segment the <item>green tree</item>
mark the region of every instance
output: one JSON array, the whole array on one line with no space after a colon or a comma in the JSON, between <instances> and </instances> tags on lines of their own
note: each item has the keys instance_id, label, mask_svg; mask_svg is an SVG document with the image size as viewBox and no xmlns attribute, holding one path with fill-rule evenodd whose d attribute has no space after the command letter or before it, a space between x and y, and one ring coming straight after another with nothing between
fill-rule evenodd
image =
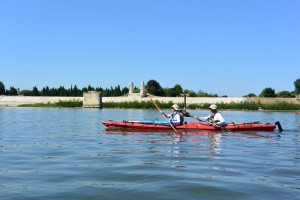
<instances>
[{"instance_id":1,"label":"green tree","mask_svg":"<svg viewBox=\"0 0 300 200\"><path fill-rule=\"evenodd\" d=\"M149 80L146 85L146 88L148 92L149 93L153 95L160 96L164 96L165 94L165 92L158 82L155 80Z\"/></svg>"},{"instance_id":2,"label":"green tree","mask_svg":"<svg viewBox=\"0 0 300 200\"><path fill-rule=\"evenodd\" d=\"M103 96L106 97L111 96L111 91L110 90L106 88L103 92Z\"/></svg>"},{"instance_id":3,"label":"green tree","mask_svg":"<svg viewBox=\"0 0 300 200\"><path fill-rule=\"evenodd\" d=\"M114 95L117 96L122 96L122 91L121 93L120 85L119 85L115 87L114 91Z\"/></svg>"},{"instance_id":4,"label":"green tree","mask_svg":"<svg viewBox=\"0 0 300 200\"><path fill-rule=\"evenodd\" d=\"M58 96L68 96L68 91L62 86L61 85L58 89Z\"/></svg>"},{"instance_id":5,"label":"green tree","mask_svg":"<svg viewBox=\"0 0 300 200\"><path fill-rule=\"evenodd\" d=\"M189 97L196 97L197 95L195 91L191 90L188 94L189 94Z\"/></svg>"},{"instance_id":6,"label":"green tree","mask_svg":"<svg viewBox=\"0 0 300 200\"><path fill-rule=\"evenodd\" d=\"M74 87L75 88L73 88L71 96L78 96L79 95L79 91L76 85L76 83Z\"/></svg>"},{"instance_id":7,"label":"green tree","mask_svg":"<svg viewBox=\"0 0 300 200\"><path fill-rule=\"evenodd\" d=\"M182 92L183 94L183 90L181 86L182 85L176 84L173 88L174 91L176 96L181 96Z\"/></svg>"},{"instance_id":8,"label":"green tree","mask_svg":"<svg viewBox=\"0 0 300 200\"><path fill-rule=\"evenodd\" d=\"M5 86L0 80L0 95L4 95L5 93Z\"/></svg>"},{"instance_id":9,"label":"green tree","mask_svg":"<svg viewBox=\"0 0 300 200\"><path fill-rule=\"evenodd\" d=\"M122 96L129 93L129 88L128 87L124 87L122 90Z\"/></svg>"},{"instance_id":10,"label":"green tree","mask_svg":"<svg viewBox=\"0 0 300 200\"><path fill-rule=\"evenodd\" d=\"M184 92L183 91L182 87L178 84L177 84L172 88L166 88L164 89L165 93L165 96L170 97L175 97L182 96L180 95Z\"/></svg>"},{"instance_id":11,"label":"green tree","mask_svg":"<svg viewBox=\"0 0 300 200\"><path fill-rule=\"evenodd\" d=\"M36 86L34 86L32 91L32 95L35 96L40 96L40 93Z\"/></svg>"},{"instance_id":12,"label":"green tree","mask_svg":"<svg viewBox=\"0 0 300 200\"><path fill-rule=\"evenodd\" d=\"M184 92L186 95L187 96L192 97L196 97L197 95L195 91L191 90L184 90Z\"/></svg>"},{"instance_id":13,"label":"green tree","mask_svg":"<svg viewBox=\"0 0 300 200\"><path fill-rule=\"evenodd\" d=\"M51 88L49 92L49 96L58 96L58 94L57 89L53 88Z\"/></svg>"},{"instance_id":14,"label":"green tree","mask_svg":"<svg viewBox=\"0 0 300 200\"><path fill-rule=\"evenodd\" d=\"M203 91L199 90L197 94L198 97L218 97L218 95L216 94L209 94Z\"/></svg>"},{"instance_id":15,"label":"green tree","mask_svg":"<svg viewBox=\"0 0 300 200\"><path fill-rule=\"evenodd\" d=\"M18 95L17 89L13 87L10 87L10 90L7 90L6 94L7 92L7 95L11 96L15 96Z\"/></svg>"},{"instance_id":16,"label":"green tree","mask_svg":"<svg viewBox=\"0 0 300 200\"><path fill-rule=\"evenodd\" d=\"M248 95L244 95L243 97L257 97L257 95L253 93L249 93Z\"/></svg>"},{"instance_id":17,"label":"green tree","mask_svg":"<svg viewBox=\"0 0 300 200\"><path fill-rule=\"evenodd\" d=\"M265 90L264 88L259 96L262 97L276 97L275 90L271 88L265 88Z\"/></svg>"},{"instance_id":18,"label":"green tree","mask_svg":"<svg viewBox=\"0 0 300 200\"><path fill-rule=\"evenodd\" d=\"M285 91L280 91L282 92L278 92L276 96L278 97L287 98L293 98L294 96L293 92Z\"/></svg>"},{"instance_id":19,"label":"green tree","mask_svg":"<svg viewBox=\"0 0 300 200\"><path fill-rule=\"evenodd\" d=\"M22 90L20 93L20 95L27 96L33 96L32 93L32 91L30 90Z\"/></svg>"},{"instance_id":20,"label":"green tree","mask_svg":"<svg viewBox=\"0 0 300 200\"><path fill-rule=\"evenodd\" d=\"M163 96L170 97L175 97L175 92L174 94L173 88L164 88L165 95Z\"/></svg>"},{"instance_id":21,"label":"green tree","mask_svg":"<svg viewBox=\"0 0 300 200\"><path fill-rule=\"evenodd\" d=\"M50 96L50 91L48 86L45 87L47 88L43 87L43 88L40 95L43 96Z\"/></svg>"},{"instance_id":22,"label":"green tree","mask_svg":"<svg viewBox=\"0 0 300 200\"><path fill-rule=\"evenodd\" d=\"M140 89L135 86L133 92L135 93L139 93L140 91Z\"/></svg>"},{"instance_id":23,"label":"green tree","mask_svg":"<svg viewBox=\"0 0 300 200\"><path fill-rule=\"evenodd\" d=\"M300 79L298 79L294 82L295 88L295 94L298 95L300 94Z\"/></svg>"},{"instance_id":24,"label":"green tree","mask_svg":"<svg viewBox=\"0 0 300 200\"><path fill-rule=\"evenodd\" d=\"M88 89L87 87L88 91L94 91L95 89L89 85L88 84Z\"/></svg>"}]
</instances>

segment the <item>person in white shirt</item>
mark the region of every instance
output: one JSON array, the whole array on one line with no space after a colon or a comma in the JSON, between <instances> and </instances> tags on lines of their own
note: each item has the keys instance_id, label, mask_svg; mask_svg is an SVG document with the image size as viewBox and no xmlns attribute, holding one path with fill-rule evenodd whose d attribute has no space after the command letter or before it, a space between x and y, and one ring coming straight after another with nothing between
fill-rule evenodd
<instances>
[{"instance_id":1,"label":"person in white shirt","mask_svg":"<svg viewBox=\"0 0 300 200\"><path fill-rule=\"evenodd\" d=\"M179 106L176 104L175 103L172 107L171 105L172 113L167 115L166 114L162 112L161 114L168 118L169 120L172 124L174 126L182 125L184 121L183 115L181 114Z\"/></svg>"},{"instance_id":2,"label":"person in white shirt","mask_svg":"<svg viewBox=\"0 0 300 200\"><path fill-rule=\"evenodd\" d=\"M210 125L212 125L220 127L226 126L227 124L225 120L221 114L217 109L217 105L213 104L212 105L211 104L209 108L211 112L211 114L209 116L205 117L193 117L200 121L202 121L206 122Z\"/></svg>"}]
</instances>

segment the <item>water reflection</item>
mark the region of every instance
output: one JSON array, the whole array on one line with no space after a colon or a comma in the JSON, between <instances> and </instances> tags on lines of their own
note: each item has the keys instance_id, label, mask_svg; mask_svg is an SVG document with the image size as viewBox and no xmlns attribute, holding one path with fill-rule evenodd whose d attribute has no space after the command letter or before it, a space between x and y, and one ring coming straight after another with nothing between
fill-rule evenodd
<instances>
[{"instance_id":1,"label":"water reflection","mask_svg":"<svg viewBox=\"0 0 300 200\"><path fill-rule=\"evenodd\" d=\"M203 131L190 131L188 132L178 132L171 134L173 141L174 144L182 142L186 142L188 137L193 137L193 140L189 140L190 143L196 145L197 145L197 137L201 138L207 138L208 143L210 148L209 149L213 150L216 148L218 148L221 142L222 134L217 132Z\"/></svg>"}]
</instances>

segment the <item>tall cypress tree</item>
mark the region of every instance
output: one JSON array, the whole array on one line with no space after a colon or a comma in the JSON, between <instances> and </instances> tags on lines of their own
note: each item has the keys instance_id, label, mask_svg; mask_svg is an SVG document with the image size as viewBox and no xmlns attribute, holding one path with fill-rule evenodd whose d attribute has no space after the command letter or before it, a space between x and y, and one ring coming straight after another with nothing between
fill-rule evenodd
<instances>
[{"instance_id":1,"label":"tall cypress tree","mask_svg":"<svg viewBox=\"0 0 300 200\"><path fill-rule=\"evenodd\" d=\"M40 96L40 92L38 90L36 86L34 86L32 91L32 95L35 96Z\"/></svg>"},{"instance_id":2,"label":"tall cypress tree","mask_svg":"<svg viewBox=\"0 0 300 200\"><path fill-rule=\"evenodd\" d=\"M298 95L300 94L300 79L298 79L294 82L295 88L295 94Z\"/></svg>"},{"instance_id":3,"label":"tall cypress tree","mask_svg":"<svg viewBox=\"0 0 300 200\"><path fill-rule=\"evenodd\" d=\"M5 88L4 84L0 81L0 95L4 95L5 93Z\"/></svg>"}]
</instances>

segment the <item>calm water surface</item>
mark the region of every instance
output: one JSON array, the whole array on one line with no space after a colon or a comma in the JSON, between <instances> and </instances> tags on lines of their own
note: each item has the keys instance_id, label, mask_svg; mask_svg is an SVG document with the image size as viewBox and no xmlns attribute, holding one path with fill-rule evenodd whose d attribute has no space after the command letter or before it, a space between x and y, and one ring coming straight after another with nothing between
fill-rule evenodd
<instances>
[{"instance_id":1,"label":"calm water surface","mask_svg":"<svg viewBox=\"0 0 300 200\"><path fill-rule=\"evenodd\" d=\"M287 112L249 112L223 111L223 115L228 122L259 121L264 123L280 121L284 129L282 133L276 132L215 132L199 131L183 133L161 132L139 132L109 131L100 123L105 120L142 120L147 119L164 120L156 110L80 109L30 108L0 108L0 187L1 199L137 199L244 199L300 199L300 115ZM208 115L209 111L191 111L193 115L204 116ZM186 117L187 122L194 120Z\"/></svg>"}]
</instances>

